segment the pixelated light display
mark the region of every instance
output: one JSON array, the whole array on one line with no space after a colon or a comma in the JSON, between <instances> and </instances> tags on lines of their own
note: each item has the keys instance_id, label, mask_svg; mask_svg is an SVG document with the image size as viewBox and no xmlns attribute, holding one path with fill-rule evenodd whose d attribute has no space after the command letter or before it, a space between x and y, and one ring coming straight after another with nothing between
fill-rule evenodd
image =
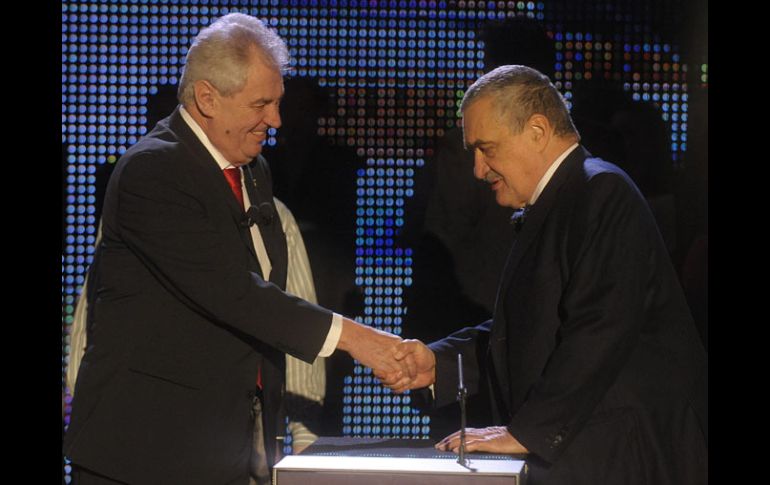
<instances>
[{"instance_id":1,"label":"pixelated light display","mask_svg":"<svg viewBox=\"0 0 770 485\"><path fill-rule=\"evenodd\" d=\"M555 33L557 53L555 84L569 101L572 96L572 82L597 77L623 83L624 90L631 92L634 101L654 102L662 111L661 117L668 123L671 130L671 147L673 162L677 164L686 148L686 125L679 127L687 121L687 100L686 65L681 63L678 55L669 44L649 43L620 43L616 41L602 41L602 36L577 32Z\"/></svg>"},{"instance_id":2,"label":"pixelated light display","mask_svg":"<svg viewBox=\"0 0 770 485\"><path fill-rule=\"evenodd\" d=\"M412 284L412 252L410 248L399 248L395 240L398 229L404 225L404 211L405 199L413 196L414 170L424 164L423 159L378 158L366 160L366 168L358 171L356 194L356 285L364 289L364 315L359 317L361 322L396 334L401 334L402 317L405 312L404 289ZM355 436L411 437L427 437L429 432L429 416L424 416L409 407L410 395L395 395L375 381L370 370L357 364L353 376L347 376L344 381L343 434Z\"/></svg>"},{"instance_id":3,"label":"pixelated light display","mask_svg":"<svg viewBox=\"0 0 770 485\"><path fill-rule=\"evenodd\" d=\"M457 104L467 86L484 72L483 43L475 36L482 21L523 14L541 21L556 43L555 83L570 100L574 80L601 78L617 81L639 101L653 101L661 107L663 119L669 124L674 163L686 149L687 97L687 66L681 62L674 39L662 39L649 25L665 25L673 7L664 5L651 16L642 3L629 1L596 6L561 2L487 1L335 1L139 0L135 1L62 2L61 60L62 143L66 148L66 243L62 257L62 316L65 327L72 322L73 308L93 256L95 235L95 172L98 165L112 164L146 132L147 102L160 86L176 84L188 45L200 29L227 12L239 11L263 18L287 40L295 75L315 77L320 85L332 88L337 112L318 120L317 133L334 144L353 147L366 166L357 173L356 198L356 284L362 288L365 300L360 321L399 334L408 303L402 297L404 288L411 284L411 248L398 247L397 236L405 221L404 201L414 195L414 175L432 156L433 141L457 123ZM410 396L395 396L377 384L369 371L358 366L345 380L343 433L353 436L426 437L429 430L429 419L409 407ZM707 84L707 64L695 68L702 86ZM63 335L62 368L67 365L69 335Z\"/></svg>"}]
</instances>

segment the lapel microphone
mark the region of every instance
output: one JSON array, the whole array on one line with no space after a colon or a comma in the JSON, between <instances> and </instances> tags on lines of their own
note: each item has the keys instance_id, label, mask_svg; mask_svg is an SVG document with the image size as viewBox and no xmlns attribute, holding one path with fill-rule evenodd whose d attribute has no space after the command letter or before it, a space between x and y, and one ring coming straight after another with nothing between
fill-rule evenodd
<instances>
[{"instance_id":1,"label":"lapel microphone","mask_svg":"<svg viewBox=\"0 0 770 485\"><path fill-rule=\"evenodd\" d=\"M526 219L531 207L532 206L528 203L522 208L516 209L513 213L510 219L510 223L514 226L514 229L516 233L520 232Z\"/></svg>"},{"instance_id":2,"label":"lapel microphone","mask_svg":"<svg viewBox=\"0 0 770 485\"><path fill-rule=\"evenodd\" d=\"M270 224L274 217L274 212L272 206L266 202L262 202L257 206L251 205L246 212L246 218L241 223L241 227L249 227L255 224L259 226L266 226Z\"/></svg>"},{"instance_id":3,"label":"lapel microphone","mask_svg":"<svg viewBox=\"0 0 770 485\"><path fill-rule=\"evenodd\" d=\"M259 193L256 180L249 166L245 165L247 177L250 184L246 184L248 190L250 185L253 191L249 191L249 196L251 205L246 212L246 217L241 223L241 227L249 227L255 224L261 227L271 224L275 216L275 212L272 205L268 202L260 202L255 206L255 201L259 200Z\"/></svg>"}]
</instances>

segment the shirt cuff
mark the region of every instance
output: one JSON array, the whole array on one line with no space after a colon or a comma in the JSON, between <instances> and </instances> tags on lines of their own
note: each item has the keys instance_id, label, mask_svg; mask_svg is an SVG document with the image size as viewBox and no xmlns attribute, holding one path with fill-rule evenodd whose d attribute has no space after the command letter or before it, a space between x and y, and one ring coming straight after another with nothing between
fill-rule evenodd
<instances>
[{"instance_id":1,"label":"shirt cuff","mask_svg":"<svg viewBox=\"0 0 770 485\"><path fill-rule=\"evenodd\" d=\"M336 313L333 313L332 323L326 339L317 357L327 357L331 355L336 348L340 338L342 330L342 316Z\"/></svg>"}]
</instances>

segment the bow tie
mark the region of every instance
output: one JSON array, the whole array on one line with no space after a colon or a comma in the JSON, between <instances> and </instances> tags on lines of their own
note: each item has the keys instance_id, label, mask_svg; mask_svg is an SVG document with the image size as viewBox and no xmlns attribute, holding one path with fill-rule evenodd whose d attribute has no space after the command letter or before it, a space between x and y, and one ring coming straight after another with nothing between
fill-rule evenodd
<instances>
[{"instance_id":1,"label":"bow tie","mask_svg":"<svg viewBox=\"0 0 770 485\"><path fill-rule=\"evenodd\" d=\"M531 204L527 204L522 208L516 209L513 213L510 219L510 223L514 226L515 231L518 233L521 229L531 208Z\"/></svg>"}]
</instances>

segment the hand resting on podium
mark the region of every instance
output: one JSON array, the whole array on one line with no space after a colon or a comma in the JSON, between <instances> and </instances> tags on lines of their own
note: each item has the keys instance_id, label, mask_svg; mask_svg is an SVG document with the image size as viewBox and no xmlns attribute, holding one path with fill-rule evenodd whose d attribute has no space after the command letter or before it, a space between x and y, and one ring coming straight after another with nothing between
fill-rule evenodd
<instances>
[{"instance_id":1,"label":"hand resting on podium","mask_svg":"<svg viewBox=\"0 0 770 485\"><path fill-rule=\"evenodd\" d=\"M395 348L395 359L401 363L409 371L405 376L403 372L383 372L375 370L375 376L379 378L384 385L397 393L402 393L407 390L423 388L434 384L436 380L436 359L432 350L419 340L409 339L401 342ZM510 454L525 454L529 451L503 426L493 426L484 428L469 428L465 429L466 443L466 451L471 452L475 451L484 452ZM443 451L459 452L460 444L460 430L446 437L436 444L436 448Z\"/></svg>"}]
</instances>

